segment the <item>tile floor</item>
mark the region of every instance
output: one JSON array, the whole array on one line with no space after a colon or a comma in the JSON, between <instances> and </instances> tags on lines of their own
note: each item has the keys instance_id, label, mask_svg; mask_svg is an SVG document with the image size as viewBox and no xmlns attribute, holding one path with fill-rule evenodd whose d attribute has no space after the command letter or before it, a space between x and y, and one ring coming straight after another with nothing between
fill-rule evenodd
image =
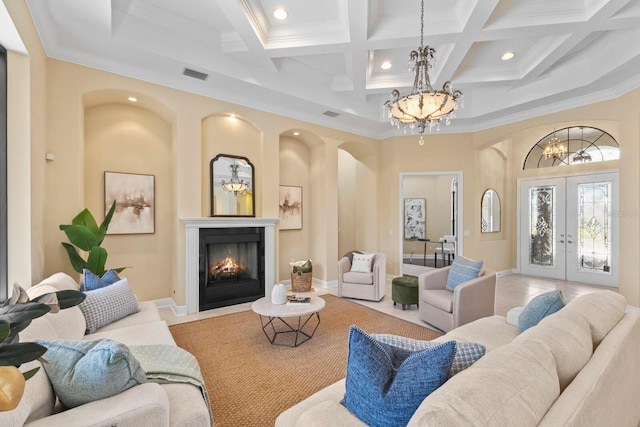
<instances>
[{"instance_id":1,"label":"tile floor","mask_svg":"<svg viewBox=\"0 0 640 427\"><path fill-rule=\"evenodd\" d=\"M616 289L611 288L557 280L526 276L514 274L500 277L498 278L496 294L496 305L495 310L496 314L505 315L509 309L518 306L524 306L533 296L546 291L556 289L561 290L567 302L572 300L581 295L603 289ZM428 327L426 323L420 320L416 306L402 310L401 305L393 305L391 298L391 284L390 279L387 283L387 291L384 298L379 302L352 300L369 307L408 321ZM170 325L243 311L251 310L251 303L246 303L182 316L175 316L170 308L160 308L161 318ZM316 295L328 294L337 295L337 288L324 288L315 286L312 292Z\"/></svg>"}]
</instances>

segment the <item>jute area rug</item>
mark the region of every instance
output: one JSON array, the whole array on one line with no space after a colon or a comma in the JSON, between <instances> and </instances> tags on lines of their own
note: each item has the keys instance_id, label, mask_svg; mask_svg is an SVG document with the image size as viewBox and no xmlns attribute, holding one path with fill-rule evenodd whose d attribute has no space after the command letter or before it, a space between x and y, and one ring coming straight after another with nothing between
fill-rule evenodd
<instances>
[{"instance_id":1,"label":"jute area rug","mask_svg":"<svg viewBox=\"0 0 640 427\"><path fill-rule=\"evenodd\" d=\"M209 392L215 427L262 426L273 426L275 419L280 413L321 389L345 377L349 326L354 324L369 333L392 333L416 339L431 340L440 335L429 329L368 308L354 302L329 295L323 295L327 305L320 313L320 324L313 338L295 348L271 345L261 330L259 316L251 311L233 314L171 326L170 330L178 345L192 353L198 360Z\"/></svg>"}]
</instances>

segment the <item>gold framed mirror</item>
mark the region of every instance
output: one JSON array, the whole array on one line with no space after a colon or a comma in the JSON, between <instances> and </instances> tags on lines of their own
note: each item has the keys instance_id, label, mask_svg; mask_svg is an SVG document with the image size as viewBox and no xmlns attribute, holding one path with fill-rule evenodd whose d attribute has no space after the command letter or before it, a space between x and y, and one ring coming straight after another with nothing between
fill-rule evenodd
<instances>
[{"instance_id":1,"label":"gold framed mirror","mask_svg":"<svg viewBox=\"0 0 640 427\"><path fill-rule=\"evenodd\" d=\"M254 195L255 191L254 182L254 168L251 162L245 157L224 154L220 154L210 161L211 217L220 216L230 216L255 217L255 212Z\"/></svg>"}]
</instances>

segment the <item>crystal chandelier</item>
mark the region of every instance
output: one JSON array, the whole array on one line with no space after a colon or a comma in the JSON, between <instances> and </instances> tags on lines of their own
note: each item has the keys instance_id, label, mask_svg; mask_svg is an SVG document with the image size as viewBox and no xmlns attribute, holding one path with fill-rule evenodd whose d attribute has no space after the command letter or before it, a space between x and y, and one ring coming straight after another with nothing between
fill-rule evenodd
<instances>
[{"instance_id":1,"label":"crystal chandelier","mask_svg":"<svg viewBox=\"0 0 640 427\"><path fill-rule=\"evenodd\" d=\"M564 157L566 150L565 146L560 142L559 138L557 138L554 131L554 136L549 140L546 147L545 147L543 152L544 158L548 160L553 159L561 159Z\"/></svg>"},{"instance_id":2,"label":"crystal chandelier","mask_svg":"<svg viewBox=\"0 0 640 427\"><path fill-rule=\"evenodd\" d=\"M424 0L421 1L421 16L420 47L416 50L410 51L409 70L415 74L412 92L400 98L400 93L396 88L391 92L392 99L386 101L384 105L392 125L398 128L402 125L405 131L409 128L412 132L417 127L418 132L422 134L428 125L430 132L434 125L438 131L440 122L444 117L446 125L450 125L450 119L455 116L455 112L458 108L458 99L462 97L462 92L458 90L453 91L451 82L447 81L444 85L442 90L438 91L434 90L430 81L429 71L434 62L435 49L424 45L423 41L424 19ZM421 134L420 146L424 144Z\"/></svg>"},{"instance_id":3,"label":"crystal chandelier","mask_svg":"<svg viewBox=\"0 0 640 427\"><path fill-rule=\"evenodd\" d=\"M238 171L239 165L235 163L230 165L231 173L231 177L230 181L225 182L225 180L221 180L221 186L225 191L233 193L236 197L239 194L245 194L249 186L244 181L239 179L238 175Z\"/></svg>"}]
</instances>

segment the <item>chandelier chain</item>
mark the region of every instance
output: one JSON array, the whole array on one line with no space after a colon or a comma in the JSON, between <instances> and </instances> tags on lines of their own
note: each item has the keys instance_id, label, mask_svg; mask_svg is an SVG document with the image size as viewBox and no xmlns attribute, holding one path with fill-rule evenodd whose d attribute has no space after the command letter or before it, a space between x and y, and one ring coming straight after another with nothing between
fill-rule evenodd
<instances>
[{"instance_id":1,"label":"chandelier chain","mask_svg":"<svg viewBox=\"0 0 640 427\"><path fill-rule=\"evenodd\" d=\"M422 49L424 45L423 39L424 27L424 0L421 0L421 21L420 40L420 48Z\"/></svg>"}]
</instances>

